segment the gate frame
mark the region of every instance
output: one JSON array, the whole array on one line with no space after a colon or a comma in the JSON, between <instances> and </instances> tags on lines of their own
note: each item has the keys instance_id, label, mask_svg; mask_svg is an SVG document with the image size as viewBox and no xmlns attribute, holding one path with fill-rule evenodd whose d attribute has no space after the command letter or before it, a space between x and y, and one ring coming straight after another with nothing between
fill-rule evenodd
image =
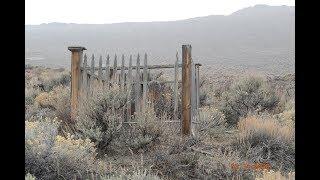
<instances>
[{"instance_id":1,"label":"gate frame","mask_svg":"<svg viewBox=\"0 0 320 180\"><path fill-rule=\"evenodd\" d=\"M194 133L192 131L192 123L198 119L199 115L199 68L201 65L200 63L194 64L191 54L192 46L188 44L186 45L182 45L182 64L183 65L179 66L178 61L178 52L176 55L177 60L173 66L175 70L175 86L177 86L177 77L178 73L177 71L178 67L182 67L182 88L181 92L182 96L182 105L181 128L181 133L185 136L189 136ZM71 117L72 121L75 121L76 115L82 83L81 78L81 66L82 62L83 52L87 48L80 46L72 46L67 48L72 52L71 57ZM174 87L174 95L176 99L177 93L177 87ZM160 67L171 68L171 65L159 65ZM177 113L177 105L175 100L175 108L174 112ZM174 118L177 118L176 113ZM145 67L147 67L146 64L145 60ZM109 56L107 58L109 61ZM101 66L98 67L101 69ZM146 69L143 70L146 71Z\"/></svg>"}]
</instances>

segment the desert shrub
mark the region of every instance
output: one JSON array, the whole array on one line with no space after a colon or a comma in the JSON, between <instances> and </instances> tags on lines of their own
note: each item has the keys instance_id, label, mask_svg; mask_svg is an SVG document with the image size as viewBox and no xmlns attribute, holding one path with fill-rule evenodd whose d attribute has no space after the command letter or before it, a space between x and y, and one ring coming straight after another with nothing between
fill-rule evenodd
<instances>
[{"instance_id":1,"label":"desert shrub","mask_svg":"<svg viewBox=\"0 0 320 180\"><path fill-rule=\"evenodd\" d=\"M53 89L53 90L49 92L43 92L38 95L35 99L35 103L40 109L44 109L46 108L50 109L54 111L56 116L64 122L70 122L70 114L71 110L70 103L70 88L65 86L58 86L54 88Z\"/></svg>"},{"instance_id":2,"label":"desert shrub","mask_svg":"<svg viewBox=\"0 0 320 180\"><path fill-rule=\"evenodd\" d=\"M270 170L272 171L262 171L264 172L260 175L256 176L255 180L276 180L274 179L279 180L294 180L295 178L295 172L289 172L288 174L284 175L282 175L280 171L275 171L277 172Z\"/></svg>"},{"instance_id":3,"label":"desert shrub","mask_svg":"<svg viewBox=\"0 0 320 180\"><path fill-rule=\"evenodd\" d=\"M102 179L100 180L128 180L126 179L135 180L161 180L160 177L157 176L152 174L145 170L142 171L140 170L136 171L132 172L134 173L129 173L123 172L123 171L114 175L106 176L99 177Z\"/></svg>"},{"instance_id":4,"label":"desert shrub","mask_svg":"<svg viewBox=\"0 0 320 180\"><path fill-rule=\"evenodd\" d=\"M211 136L215 134L216 133L223 133L226 128L226 120L223 114L217 109L213 107L208 106L206 107L200 108L199 113L199 120L197 125L197 129L196 131L201 134L200 135L201 137L206 136Z\"/></svg>"},{"instance_id":5,"label":"desert shrub","mask_svg":"<svg viewBox=\"0 0 320 180\"><path fill-rule=\"evenodd\" d=\"M55 165L53 170L66 179L71 179L76 175L81 177L93 173L106 173L107 169L105 164L96 160L96 149L93 142L88 139L83 140L81 139L76 139L69 134L66 138L58 135L55 140L55 143L52 149L52 154L51 154L53 162Z\"/></svg>"},{"instance_id":6,"label":"desert shrub","mask_svg":"<svg viewBox=\"0 0 320 180\"><path fill-rule=\"evenodd\" d=\"M36 180L36 178L32 175L29 173L25 175L25 180Z\"/></svg>"},{"instance_id":7,"label":"desert shrub","mask_svg":"<svg viewBox=\"0 0 320 180\"><path fill-rule=\"evenodd\" d=\"M40 119L47 118L55 118L56 116L56 115L55 111L49 108L39 108L38 106L34 105L29 105L25 112L25 119L29 121L36 121Z\"/></svg>"},{"instance_id":8,"label":"desert shrub","mask_svg":"<svg viewBox=\"0 0 320 180\"><path fill-rule=\"evenodd\" d=\"M51 150L54 145L54 140L58 133L58 129L59 123L56 119L51 119L45 118L47 119L43 119L33 122L25 121L25 172L28 172L34 175L38 178L48 179L53 172L51 165L51 160L50 156Z\"/></svg>"},{"instance_id":9,"label":"desert shrub","mask_svg":"<svg viewBox=\"0 0 320 180\"><path fill-rule=\"evenodd\" d=\"M35 89L31 87L26 87L25 90L25 105L28 106L26 105L31 105L33 104L36 97L40 92L38 89Z\"/></svg>"},{"instance_id":10,"label":"desert shrub","mask_svg":"<svg viewBox=\"0 0 320 180\"><path fill-rule=\"evenodd\" d=\"M213 155L207 156L205 155L201 155L198 161L198 165L197 172L199 179L252 179L254 174L252 169L245 169L241 166L244 162L241 158L238 151L223 151L220 149L212 151L211 154Z\"/></svg>"},{"instance_id":11,"label":"desert shrub","mask_svg":"<svg viewBox=\"0 0 320 180\"><path fill-rule=\"evenodd\" d=\"M123 115L125 111L126 99L126 92L120 91L118 86L107 91L100 90L94 91L92 98L83 99L79 106L79 108L76 125L75 125L78 137L88 138L92 140L97 146L99 152L104 153L111 142L119 135L121 127L122 127Z\"/></svg>"},{"instance_id":12,"label":"desert shrub","mask_svg":"<svg viewBox=\"0 0 320 180\"><path fill-rule=\"evenodd\" d=\"M50 92L53 97L54 97L54 101L52 103L51 101L53 108L54 106L56 116L60 119L65 123L70 123L71 119L71 113L70 94L70 87L66 86L61 86L61 85L56 87Z\"/></svg>"},{"instance_id":13,"label":"desert shrub","mask_svg":"<svg viewBox=\"0 0 320 180\"><path fill-rule=\"evenodd\" d=\"M120 133L116 140L111 143L111 147L113 151L117 152L117 154L122 154L135 153L140 150L145 151L143 152L152 150L152 146L158 143L160 143L162 136L165 132L165 124L162 122L166 120L165 116L161 119L156 117L154 110L150 105L143 114L141 113L135 116L134 120L135 124L131 126L130 125L126 125L122 128Z\"/></svg>"},{"instance_id":14,"label":"desert shrub","mask_svg":"<svg viewBox=\"0 0 320 180\"><path fill-rule=\"evenodd\" d=\"M239 135L237 139L233 145L241 152L241 156L247 159L251 162L261 162L270 163L272 168L283 171L289 171L294 169L295 163L294 127L280 124L277 120L272 118L269 116L250 116L246 118L239 121L238 127L239 131Z\"/></svg>"},{"instance_id":15,"label":"desert shrub","mask_svg":"<svg viewBox=\"0 0 320 180\"><path fill-rule=\"evenodd\" d=\"M236 125L240 117L244 117L250 112L256 111L260 112L273 110L277 105L280 99L275 95L275 93L266 83L262 78L254 77L255 76L250 76L235 82L230 88L230 89L222 94L222 103L221 110L224 114L229 125Z\"/></svg>"},{"instance_id":16,"label":"desert shrub","mask_svg":"<svg viewBox=\"0 0 320 180\"><path fill-rule=\"evenodd\" d=\"M39 107L44 108L48 107L49 108L53 108L52 105L52 103L51 103L53 100L49 93L45 92L40 93L37 97L36 95L35 101L38 106L39 104Z\"/></svg>"},{"instance_id":17,"label":"desert shrub","mask_svg":"<svg viewBox=\"0 0 320 180\"><path fill-rule=\"evenodd\" d=\"M295 122L295 103L292 99L291 101L287 101L284 106L284 110L280 113L279 114L275 114L274 117L279 120L280 123L285 124L289 126L294 126Z\"/></svg>"},{"instance_id":18,"label":"desert shrub","mask_svg":"<svg viewBox=\"0 0 320 180\"><path fill-rule=\"evenodd\" d=\"M25 135L25 172L28 172L32 174L37 178L42 179L71 179L75 176L79 176L83 177L89 174L94 173L98 174L107 172L107 167L104 163L95 159L96 154L96 150L93 143L89 139L83 140L74 138L70 135L66 137L58 136L58 128L60 123L55 119L50 119L46 118L46 119L30 122L26 120Z\"/></svg>"},{"instance_id":19,"label":"desert shrub","mask_svg":"<svg viewBox=\"0 0 320 180\"><path fill-rule=\"evenodd\" d=\"M70 74L67 72L58 73L56 72L48 72L44 71L42 75L43 76L40 76L42 81L41 86L42 86L44 91L47 92L51 91L54 87L62 85L62 86L66 86L70 84L71 78Z\"/></svg>"},{"instance_id":20,"label":"desert shrub","mask_svg":"<svg viewBox=\"0 0 320 180\"><path fill-rule=\"evenodd\" d=\"M197 153L193 151L189 148L197 143L196 139L190 138L181 138L175 135L176 141L171 142L171 144L166 146L166 148L160 149L155 150L150 160L153 166L152 167L153 171L158 173L162 177L166 177L170 179L191 179L196 177L197 164L199 157Z\"/></svg>"}]
</instances>

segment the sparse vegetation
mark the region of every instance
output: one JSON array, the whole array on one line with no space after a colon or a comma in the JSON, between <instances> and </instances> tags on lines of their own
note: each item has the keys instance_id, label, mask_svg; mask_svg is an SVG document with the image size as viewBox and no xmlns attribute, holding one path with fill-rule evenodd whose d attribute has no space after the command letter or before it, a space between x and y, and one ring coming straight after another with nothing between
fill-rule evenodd
<instances>
[{"instance_id":1,"label":"sparse vegetation","mask_svg":"<svg viewBox=\"0 0 320 180\"><path fill-rule=\"evenodd\" d=\"M167 123L172 117L173 106L171 87L159 84L154 84L150 91L155 92L147 95L154 96L144 113L132 115L131 123L125 122L127 98L127 93L115 87L107 91L95 87L92 95L87 99L83 98L79 106L75 123L70 120L70 82L61 79L69 72L63 69L59 70L29 67L26 85L25 148L25 171L26 179L123 179L224 179L231 178L247 179L294 178L295 156L295 114L294 91L292 91L292 78L287 76L282 78L249 76L240 80L235 76L227 76L219 81L213 82L205 78L201 83L203 97L200 105L199 120L193 127L196 136L183 138L180 134L180 124L175 122ZM245 163L269 163L271 168L264 171L240 168L236 169L231 165ZM44 89L36 85L41 84L47 84Z\"/></svg>"},{"instance_id":2,"label":"sparse vegetation","mask_svg":"<svg viewBox=\"0 0 320 180\"><path fill-rule=\"evenodd\" d=\"M266 111L270 111L276 108L279 102L279 97L277 97L275 93L262 78L250 76L239 80L232 84L229 90L222 93L222 105L221 110L226 117L228 125L236 125L239 120L239 118L244 117L251 112L256 112L260 113Z\"/></svg>"}]
</instances>

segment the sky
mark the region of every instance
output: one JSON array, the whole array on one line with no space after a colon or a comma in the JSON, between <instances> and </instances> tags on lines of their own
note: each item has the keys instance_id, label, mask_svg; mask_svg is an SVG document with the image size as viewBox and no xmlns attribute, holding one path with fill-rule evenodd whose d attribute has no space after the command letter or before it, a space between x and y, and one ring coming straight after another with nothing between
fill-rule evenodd
<instances>
[{"instance_id":1,"label":"sky","mask_svg":"<svg viewBox=\"0 0 320 180\"><path fill-rule=\"evenodd\" d=\"M25 0L25 24L30 25L55 22L68 23L95 24L115 23L124 22L139 22L162 21L171 21L210 15L228 15L240 9L260 4L276 6L282 5L295 6L295 0Z\"/></svg>"}]
</instances>

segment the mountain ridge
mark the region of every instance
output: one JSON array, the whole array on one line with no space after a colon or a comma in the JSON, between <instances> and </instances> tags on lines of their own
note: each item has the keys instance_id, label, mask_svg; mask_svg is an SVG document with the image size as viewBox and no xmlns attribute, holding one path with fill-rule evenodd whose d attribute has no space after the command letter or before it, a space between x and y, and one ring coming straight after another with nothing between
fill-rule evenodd
<instances>
[{"instance_id":1,"label":"mountain ridge","mask_svg":"<svg viewBox=\"0 0 320 180\"><path fill-rule=\"evenodd\" d=\"M180 51L182 44L189 43L193 46L193 57L199 62L205 64L213 64L219 62L231 62L244 65L265 64L268 62L272 64L278 59L287 59L288 64L294 68L294 53L295 49L294 44L295 38L294 24L295 6L266 6L256 5L235 12L229 15L212 15L181 20L173 21L139 22L127 22L107 24L87 24L65 23L53 23L37 25L26 25L26 57L32 56L32 52L39 52L44 59L43 63L65 66L70 66L70 52L68 52L67 47L73 45L80 45L84 46L88 49L87 53L101 54L105 55L106 51L111 54L119 54L123 53L127 55L148 52L150 59L149 63L173 63L176 50Z\"/></svg>"}]
</instances>

